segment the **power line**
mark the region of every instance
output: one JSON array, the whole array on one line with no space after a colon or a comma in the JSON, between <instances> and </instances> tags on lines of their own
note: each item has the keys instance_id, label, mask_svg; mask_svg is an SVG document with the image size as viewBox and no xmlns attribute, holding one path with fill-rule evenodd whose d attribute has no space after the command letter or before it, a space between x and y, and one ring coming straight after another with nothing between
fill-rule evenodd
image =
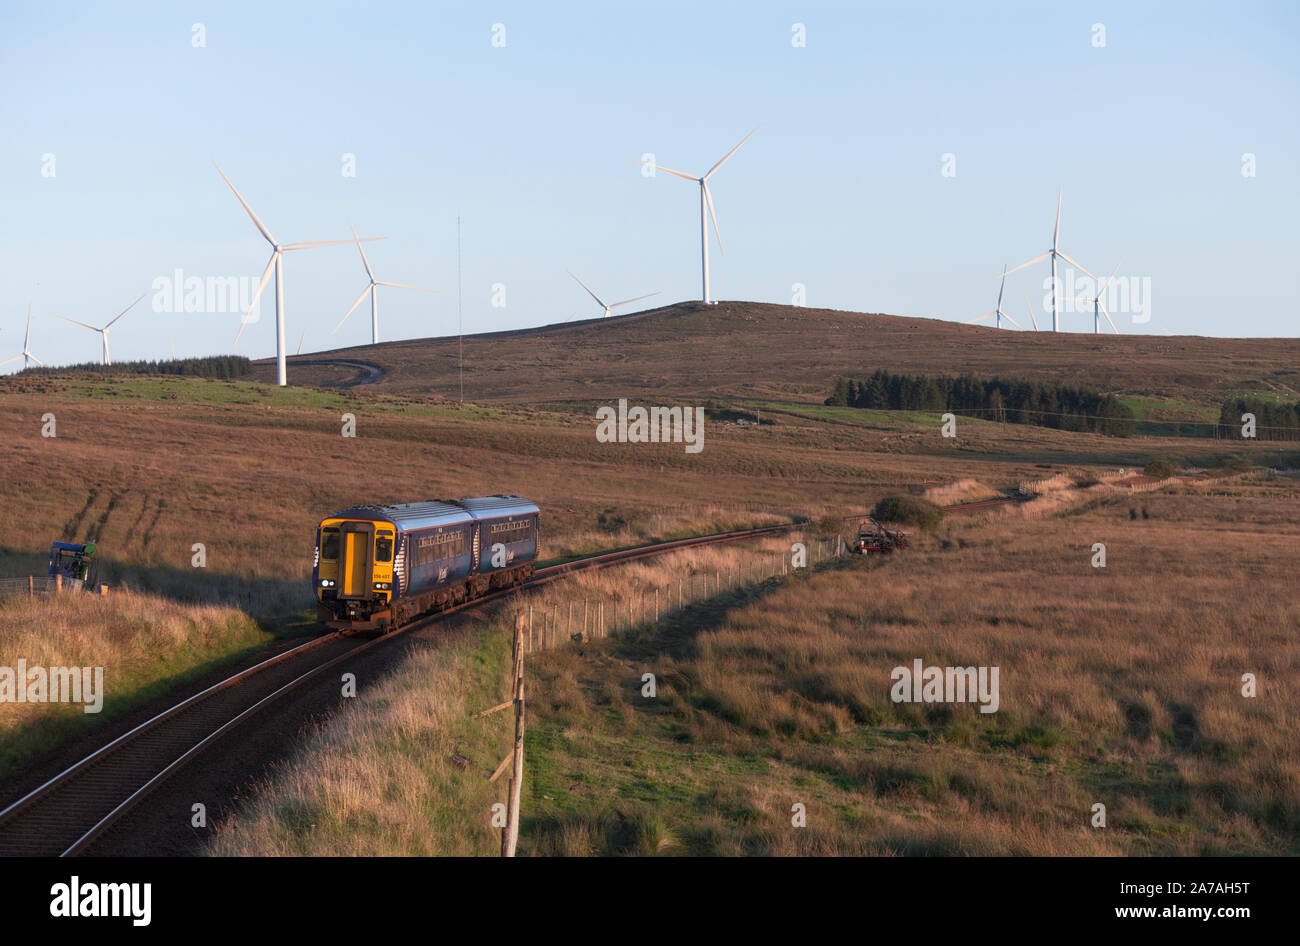
<instances>
[{"instance_id":1,"label":"power line","mask_svg":"<svg viewBox=\"0 0 1300 946\"><path fill-rule=\"evenodd\" d=\"M458 214L457 223L457 250L458 272L457 276L458 310L458 333L459 355L458 359L459 371L459 401L463 404L464 397L463 376L463 322L462 299L462 287L461 218Z\"/></svg>"}]
</instances>

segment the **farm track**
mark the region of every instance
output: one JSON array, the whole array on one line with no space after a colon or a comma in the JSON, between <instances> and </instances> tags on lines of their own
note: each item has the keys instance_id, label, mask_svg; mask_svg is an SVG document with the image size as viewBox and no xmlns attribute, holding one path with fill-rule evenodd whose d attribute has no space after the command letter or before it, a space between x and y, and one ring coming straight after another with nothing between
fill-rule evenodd
<instances>
[{"instance_id":1,"label":"farm track","mask_svg":"<svg viewBox=\"0 0 1300 946\"><path fill-rule=\"evenodd\" d=\"M48 856L80 854L176 772L199 756L222 736L276 700L327 669L407 633L431 626L450 613L510 596L515 591L540 586L585 570L604 568L688 548L777 534L791 527L782 525L691 538L608 552L538 569L533 578L516 588L501 589L417 621L385 636L362 638L338 632L322 636L256 664L172 706L105 745L0 811L0 856Z\"/></svg>"}]
</instances>

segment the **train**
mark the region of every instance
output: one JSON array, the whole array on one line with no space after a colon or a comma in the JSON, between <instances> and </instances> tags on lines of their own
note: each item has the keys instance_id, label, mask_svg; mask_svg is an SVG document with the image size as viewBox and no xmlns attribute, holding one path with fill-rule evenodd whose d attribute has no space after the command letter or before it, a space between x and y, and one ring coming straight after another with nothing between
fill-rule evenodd
<instances>
[{"instance_id":1,"label":"train","mask_svg":"<svg viewBox=\"0 0 1300 946\"><path fill-rule=\"evenodd\" d=\"M320 620L332 629L387 632L401 627L417 617L457 605L495 590L520 585L533 576L538 554L540 507L516 495L496 495L452 500L435 500L402 504L354 506L324 519L318 524L312 581Z\"/></svg>"}]
</instances>

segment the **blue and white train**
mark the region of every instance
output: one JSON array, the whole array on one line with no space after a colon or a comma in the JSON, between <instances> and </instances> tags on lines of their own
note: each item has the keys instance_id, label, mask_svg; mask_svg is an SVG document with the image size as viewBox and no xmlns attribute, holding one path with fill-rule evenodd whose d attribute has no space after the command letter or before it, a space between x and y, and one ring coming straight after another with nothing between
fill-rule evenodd
<instances>
[{"instance_id":1,"label":"blue and white train","mask_svg":"<svg viewBox=\"0 0 1300 946\"><path fill-rule=\"evenodd\" d=\"M499 495L466 499L352 507L322 520L318 527L313 582L319 616L330 628L387 631L401 626L418 616L455 605L497 589L520 584L532 577L538 551L539 507L517 496Z\"/></svg>"}]
</instances>

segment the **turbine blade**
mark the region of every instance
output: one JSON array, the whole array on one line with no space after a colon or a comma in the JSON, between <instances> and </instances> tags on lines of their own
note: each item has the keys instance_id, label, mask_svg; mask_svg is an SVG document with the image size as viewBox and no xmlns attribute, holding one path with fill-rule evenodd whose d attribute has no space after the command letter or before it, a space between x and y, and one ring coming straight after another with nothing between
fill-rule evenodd
<instances>
[{"instance_id":1,"label":"turbine blade","mask_svg":"<svg viewBox=\"0 0 1300 946\"><path fill-rule=\"evenodd\" d=\"M351 230L368 276L372 282L375 280L367 259L361 246L360 240L350 220L348 222L350 230Z\"/></svg>"},{"instance_id":2,"label":"turbine blade","mask_svg":"<svg viewBox=\"0 0 1300 946\"><path fill-rule=\"evenodd\" d=\"M734 147L715 164L703 177L704 181L716 171L757 131L759 126L757 126L748 134Z\"/></svg>"},{"instance_id":3,"label":"turbine blade","mask_svg":"<svg viewBox=\"0 0 1300 946\"><path fill-rule=\"evenodd\" d=\"M18 360L24 357L24 354L20 354L0 362L0 366L6 365L10 363Z\"/></svg>"},{"instance_id":4,"label":"turbine blade","mask_svg":"<svg viewBox=\"0 0 1300 946\"><path fill-rule=\"evenodd\" d=\"M987 313L983 315L974 319L968 320L963 324L974 324L985 320L991 317L996 315L996 313Z\"/></svg>"},{"instance_id":5,"label":"turbine blade","mask_svg":"<svg viewBox=\"0 0 1300 946\"><path fill-rule=\"evenodd\" d=\"M1013 268L1008 270L1004 268L1003 278L1008 275L1042 260L1048 257L1051 251L1048 251L1036 257Z\"/></svg>"},{"instance_id":6,"label":"turbine blade","mask_svg":"<svg viewBox=\"0 0 1300 946\"><path fill-rule=\"evenodd\" d=\"M39 366L45 367L44 363L38 358L34 355L29 353L25 353L25 357L27 357L36 362Z\"/></svg>"},{"instance_id":7,"label":"turbine blade","mask_svg":"<svg viewBox=\"0 0 1300 946\"><path fill-rule=\"evenodd\" d=\"M1061 256L1065 260L1091 278L1095 280L1097 278L1093 274L1080 264L1062 252L1057 251L1057 255Z\"/></svg>"},{"instance_id":8,"label":"turbine blade","mask_svg":"<svg viewBox=\"0 0 1300 946\"><path fill-rule=\"evenodd\" d=\"M1115 334L1120 334L1111 317L1103 305L1098 301L1098 305L1104 315L1111 326Z\"/></svg>"},{"instance_id":9,"label":"turbine blade","mask_svg":"<svg viewBox=\"0 0 1300 946\"><path fill-rule=\"evenodd\" d=\"M1005 279L1007 268L1005 264L1001 280L998 297L998 301L996 309L1000 311L1001 302L1003 297L1003 293L1005 288Z\"/></svg>"},{"instance_id":10,"label":"turbine blade","mask_svg":"<svg viewBox=\"0 0 1300 946\"><path fill-rule=\"evenodd\" d=\"M643 167L648 167L666 172L684 179L697 182L701 179L699 177L665 167L644 162L637 159L629 159L639 164Z\"/></svg>"},{"instance_id":11,"label":"turbine blade","mask_svg":"<svg viewBox=\"0 0 1300 946\"><path fill-rule=\"evenodd\" d=\"M376 281L376 285L378 285L429 292L438 292L439 290L394 282L382 281Z\"/></svg>"},{"instance_id":12,"label":"turbine blade","mask_svg":"<svg viewBox=\"0 0 1300 946\"><path fill-rule=\"evenodd\" d=\"M593 291L574 274L570 271L566 270L572 278L579 283L598 304L604 308L605 304Z\"/></svg>"},{"instance_id":13,"label":"turbine blade","mask_svg":"<svg viewBox=\"0 0 1300 946\"><path fill-rule=\"evenodd\" d=\"M214 166L235 195L255 225L272 246L276 246L276 242L269 231L242 197L234 186L224 174L214 160L213 163Z\"/></svg>"},{"instance_id":14,"label":"turbine blade","mask_svg":"<svg viewBox=\"0 0 1300 946\"><path fill-rule=\"evenodd\" d=\"M335 334L352 313L360 304L373 287L372 285L368 285L357 298L338 324L331 330L331 334Z\"/></svg>"},{"instance_id":15,"label":"turbine blade","mask_svg":"<svg viewBox=\"0 0 1300 946\"><path fill-rule=\"evenodd\" d=\"M1055 221L1053 235L1053 249L1055 250L1058 245L1059 227L1059 221L1061 209L1061 199L1063 191L1063 185L1058 191L1058 204Z\"/></svg>"},{"instance_id":16,"label":"turbine blade","mask_svg":"<svg viewBox=\"0 0 1300 946\"><path fill-rule=\"evenodd\" d=\"M1105 281L1097 291L1098 296L1100 297L1109 283L1113 278L1120 264L1118 262L1116 266L1113 270L1111 274L1107 277Z\"/></svg>"},{"instance_id":17,"label":"turbine blade","mask_svg":"<svg viewBox=\"0 0 1300 946\"><path fill-rule=\"evenodd\" d=\"M614 303L610 305L610 309L625 305L648 298L659 294L660 290L652 293L626 300Z\"/></svg>"},{"instance_id":18,"label":"turbine blade","mask_svg":"<svg viewBox=\"0 0 1300 946\"><path fill-rule=\"evenodd\" d=\"M55 316L55 317L65 321L79 325L95 331L101 331L99 328L77 320L62 316L56 313L50 313Z\"/></svg>"},{"instance_id":19,"label":"turbine blade","mask_svg":"<svg viewBox=\"0 0 1300 946\"><path fill-rule=\"evenodd\" d=\"M1034 315L1032 307L1027 296L1026 295L1025 300L1028 313L1035 332L1039 331L1038 330L1036 319Z\"/></svg>"},{"instance_id":20,"label":"turbine blade","mask_svg":"<svg viewBox=\"0 0 1300 946\"><path fill-rule=\"evenodd\" d=\"M347 244L381 240L385 240L386 237L378 238L366 238L343 240L315 241L302 242L286 245L279 248L284 251Z\"/></svg>"},{"instance_id":21,"label":"turbine blade","mask_svg":"<svg viewBox=\"0 0 1300 946\"><path fill-rule=\"evenodd\" d=\"M702 179L701 184L708 208L709 214L712 221L719 248L720 254L725 255L725 250L720 235L714 206L711 195L706 183Z\"/></svg>"},{"instance_id":22,"label":"turbine blade","mask_svg":"<svg viewBox=\"0 0 1300 946\"><path fill-rule=\"evenodd\" d=\"M29 303L27 315L26 329L24 339L24 350L25 352L29 344L30 332L31 310L31 304Z\"/></svg>"},{"instance_id":23,"label":"turbine blade","mask_svg":"<svg viewBox=\"0 0 1300 946\"><path fill-rule=\"evenodd\" d=\"M132 308L146 297L147 293L143 294L133 302L104 327L105 331L121 318Z\"/></svg>"},{"instance_id":24,"label":"turbine blade","mask_svg":"<svg viewBox=\"0 0 1300 946\"><path fill-rule=\"evenodd\" d=\"M278 253L273 252L272 256L262 276L258 286L250 303L250 307L241 320L240 326L232 346L237 343L246 325L253 309L256 305L269 280L273 269L278 259Z\"/></svg>"},{"instance_id":25,"label":"turbine blade","mask_svg":"<svg viewBox=\"0 0 1300 946\"><path fill-rule=\"evenodd\" d=\"M1017 329L1021 329L1023 327L1018 323L1007 313L1003 312L1001 315L1013 324Z\"/></svg>"}]
</instances>

